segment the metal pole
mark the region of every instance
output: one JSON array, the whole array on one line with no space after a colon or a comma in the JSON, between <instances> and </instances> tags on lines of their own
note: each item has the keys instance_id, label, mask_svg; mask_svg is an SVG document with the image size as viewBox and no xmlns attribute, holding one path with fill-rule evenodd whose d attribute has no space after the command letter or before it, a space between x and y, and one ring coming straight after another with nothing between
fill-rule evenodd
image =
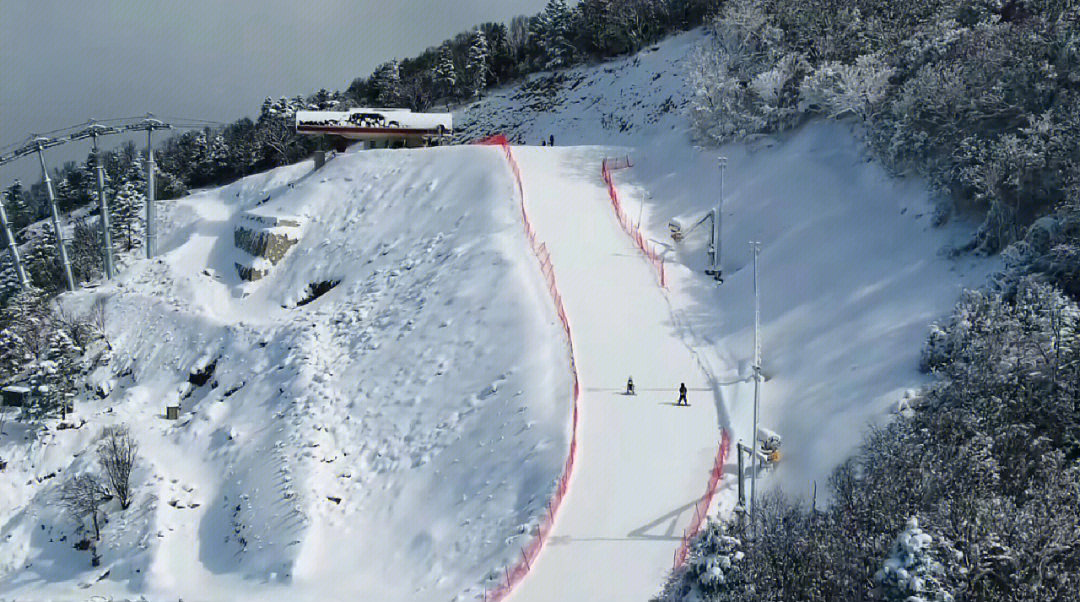
<instances>
[{"instance_id":1,"label":"metal pole","mask_svg":"<svg viewBox=\"0 0 1080 602\"><path fill-rule=\"evenodd\" d=\"M101 217L102 233L102 246L103 268L104 274L107 279L112 279L116 273L113 259L110 218L104 183L104 166L102 157L98 147L98 135L94 132L91 136L93 145L93 152L95 159L95 165L97 189L99 197L99 209Z\"/></svg>"},{"instance_id":2,"label":"metal pole","mask_svg":"<svg viewBox=\"0 0 1080 602\"><path fill-rule=\"evenodd\" d=\"M744 453L749 451L741 441L737 443L738 459L738 504L745 507L746 501L744 483L745 470L743 457Z\"/></svg>"},{"instance_id":3,"label":"metal pole","mask_svg":"<svg viewBox=\"0 0 1080 602\"><path fill-rule=\"evenodd\" d=\"M753 368L754 384L753 428L752 437L751 476L750 509L752 533L755 540L757 533L756 510L756 490L758 447L758 415L759 411L761 375L760 371L761 363L760 336L760 309L758 275L758 259L760 251L760 244L756 242L751 242L754 255L754 360Z\"/></svg>"},{"instance_id":4,"label":"metal pole","mask_svg":"<svg viewBox=\"0 0 1080 602\"><path fill-rule=\"evenodd\" d=\"M722 280L723 276L722 265L722 219L724 196L724 178L727 161L727 157L720 157L718 160L721 178L720 187L720 195L714 221L715 234L714 232L715 244L714 267L716 280Z\"/></svg>"},{"instance_id":5,"label":"metal pole","mask_svg":"<svg viewBox=\"0 0 1080 602\"><path fill-rule=\"evenodd\" d=\"M43 180L46 188L54 230L56 235L60 258L67 286L69 291L75 291L75 284L66 248L61 221L57 207L54 192L45 161L41 139L37 143L37 150L43 174Z\"/></svg>"},{"instance_id":6,"label":"metal pole","mask_svg":"<svg viewBox=\"0 0 1080 602\"><path fill-rule=\"evenodd\" d=\"M9 224L3 204L3 200L0 196L0 223L5 233L9 251L20 284L24 289L29 288L29 281L21 262L17 245Z\"/></svg>"},{"instance_id":7,"label":"metal pole","mask_svg":"<svg viewBox=\"0 0 1080 602\"><path fill-rule=\"evenodd\" d=\"M155 162L152 144L152 137L153 127L148 127L147 132L147 183L146 206L146 248L147 258L153 258L157 253L157 235L155 193Z\"/></svg>"}]
</instances>

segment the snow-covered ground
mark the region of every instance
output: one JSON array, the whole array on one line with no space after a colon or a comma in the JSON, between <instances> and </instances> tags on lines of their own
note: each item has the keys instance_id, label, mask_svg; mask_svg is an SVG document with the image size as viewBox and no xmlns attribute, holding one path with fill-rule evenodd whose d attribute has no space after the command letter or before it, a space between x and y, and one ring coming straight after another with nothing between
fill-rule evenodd
<instances>
[{"instance_id":1,"label":"snow-covered ground","mask_svg":"<svg viewBox=\"0 0 1080 602\"><path fill-rule=\"evenodd\" d=\"M673 554L689 522L717 449L717 412L706 376L672 324L669 308L652 267L639 258L635 245L613 218L605 186L598 176L605 149L593 147L538 148L521 146L514 150L523 174L526 203L538 236L548 246L570 322L582 389L577 461L570 488L545 548L513 600L642 600L657 587L672 564ZM676 407L679 384L684 382L689 389L690 407ZM633 376L637 395L624 395L627 378Z\"/></svg>"},{"instance_id":2,"label":"snow-covered ground","mask_svg":"<svg viewBox=\"0 0 1080 602\"><path fill-rule=\"evenodd\" d=\"M179 200L165 212L161 259L133 262L115 284L65 297L80 308L105 297L115 357L101 378L118 375L112 395L78 405L85 428L1 440L8 468L0 474L0 597L78 600L100 595L195 599L323 599L420 600L473 599L515 559L554 488L568 445L570 382L564 338L522 232L513 184L500 154L490 147L345 153L314 174L308 161ZM948 313L962 286L980 284L992 261L948 258L940 251L971 231L967 224L930 227L932 196L921 181L892 179L871 160L847 124L815 122L783 137L704 151L693 148L680 111L688 97L681 70L703 34L690 31L626 59L567 71L556 88L537 77L466 107L455 119L466 138L501 131L529 145L555 135L557 149L517 148L538 235L550 249L576 342L583 389L578 466L548 544L514 600L646 599L659 588L693 504L703 491L721 427L749 439L752 300L748 240L762 241L761 276L764 371L762 423L784 436L784 460L763 484L803 496L854 448L868 423L884 421L905 390L924 382L916 361L929 322ZM56 507L56 484L93 464L92 443L99 424L130 423L143 448L132 509L110 509L99 568L90 570L88 554L72 550L73 525ZM625 207L666 251L669 291L657 289L650 267L617 226L599 179L599 157L630 154L635 167L615 174ZM676 245L666 234L670 217L693 223L719 196L718 155L726 155L723 286L703 277L704 231ZM234 248L234 228L243 224L300 240L276 266ZM236 263L270 271L265 279L249 284L237 278ZM692 388L690 409L670 406L680 380ZM189 384L189 373L214 365L213 376L202 387ZM163 419L164 406L179 401L184 413L176 423ZM729 466L721 509L734 503L734 480ZM632 374L641 394L631 399L617 394ZM311 284L341 281L309 304Z\"/></svg>"},{"instance_id":3,"label":"snow-covered ground","mask_svg":"<svg viewBox=\"0 0 1080 602\"><path fill-rule=\"evenodd\" d=\"M748 378L752 356L753 291L751 240L761 241L760 276L764 382L760 423L784 437L783 460L761 483L765 489L781 487L790 495L810 497L817 482L821 504L829 472L854 451L868 425L884 422L905 394L928 380L916 368L929 323L948 314L963 287L980 286L996 261L968 257L950 258L945 251L971 234L973 225L957 220L943 227L930 226L935 198L920 179L895 179L870 158L851 124L817 121L783 136L717 149L696 149L680 110L689 100L680 75L703 35L698 31L674 37L633 57L563 73L564 88L547 93L540 75L530 84L498 91L462 110L456 121L472 136L504 130L514 140L535 144L553 134L557 144L610 144L570 167L567 159L559 177L599 183L598 154L631 157L635 166L615 176L625 207L652 241L667 249L668 327L688 345L707 375L720 428L730 428L734 439L750 442L753 388ZM624 557L621 548L595 548L566 560L556 537L514 599L599 599L593 586L610 573L627 580L656 571L647 553ZM678 245L667 234L671 217L690 225L714 207L720 195L719 156L727 156L722 252L726 283L718 285L703 275L707 230L704 226ZM595 513L596 526L650 507L647 495L617 497ZM547 199L565 212L564 230L577 230L581 207L596 195L581 190ZM736 504L734 466L728 468L718 506L726 513ZM689 503L704 491L709 463L693 457L700 464L698 484L684 491ZM643 295L629 286L595 290L599 299ZM609 257L604 241L592 249L579 241L573 247L578 256ZM540 577L547 563L562 565L560 586ZM662 436L642 441L657 458L666 455ZM558 235L538 229L556 257L560 251ZM650 588L639 582L636 597L645 599L661 585L654 580ZM611 358L623 353L627 346L612 335ZM556 526L556 534L580 529L567 518ZM547 152L565 157L581 156L579 149L556 149ZM589 488L582 471L570 488ZM569 497L563 512L574 517L575 505ZM630 244L628 255L648 267ZM625 547L640 533L627 529ZM523 161L526 181L535 176ZM620 327L634 329L632 319Z\"/></svg>"},{"instance_id":4,"label":"snow-covered ground","mask_svg":"<svg viewBox=\"0 0 1080 602\"><path fill-rule=\"evenodd\" d=\"M204 600L269 599L449 599L477 588L485 576L512 559L549 498L568 446L570 382L566 344L523 234L513 187L496 152L472 147L406 151L354 152L338 157L316 173L308 161L185 198L165 210L160 260L135 262L115 283L65 297L71 306L86 307L99 296L108 302L108 331L117 355L97 377L117 379L111 396L77 404L86 426L26 439L4 438L2 455L10 464L0 475L0 596L22 599L83 599L98 595ZM109 508L98 568L91 569L89 553L74 551L74 523L57 508L58 484L93 466L92 441L102 424L129 423L140 445L131 509ZM264 279L250 284L238 278L235 263L258 263L234 246L234 227L259 222L298 223L298 243ZM324 296L300 306L311 283L341 281ZM204 386L191 385L188 373L213 363L213 374ZM165 405L180 402L180 421L164 420Z\"/></svg>"}]
</instances>

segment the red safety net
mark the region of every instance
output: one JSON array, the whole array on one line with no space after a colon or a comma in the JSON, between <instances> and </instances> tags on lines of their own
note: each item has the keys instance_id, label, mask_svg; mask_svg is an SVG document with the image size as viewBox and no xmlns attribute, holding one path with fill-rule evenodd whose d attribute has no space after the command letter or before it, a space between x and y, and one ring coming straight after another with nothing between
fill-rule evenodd
<instances>
[{"instance_id":1,"label":"red safety net","mask_svg":"<svg viewBox=\"0 0 1080 602\"><path fill-rule=\"evenodd\" d=\"M573 388L572 432L569 452L555 492L548 504L547 511L530 543L521 549L521 559L504 570L504 581L492 590L484 592L484 602L497 602L505 599L530 571L549 536L557 513L567 492L576 457L578 430L580 387L571 329L558 287L549 253L545 244L538 239L527 211L521 171L506 137L500 134L475 142L479 144L501 147L513 173L520 201L523 222L530 245L540 265L569 345ZM687 561L692 540L700 530L723 477L723 469L730 447L730 434L724 429L705 493L695 506L692 522L684 532L680 546L675 552L673 569L677 569ZM652 245L629 220L623 210L611 176L611 170L632 166L628 157L618 162L613 161L610 166L606 159L602 165L602 176L607 185L613 207L624 230L633 237L638 246L658 270L661 286L666 286L666 282L663 258L652 249Z\"/></svg>"},{"instance_id":2,"label":"red safety net","mask_svg":"<svg viewBox=\"0 0 1080 602\"><path fill-rule=\"evenodd\" d=\"M723 467L726 462L730 444L730 436L726 429L721 432L721 439L710 475L706 492L699 500L695 506L694 516L690 525L684 532L680 546L674 556L673 570L682 566L686 561L688 557L693 538L699 533L723 477Z\"/></svg>"},{"instance_id":3,"label":"red safety net","mask_svg":"<svg viewBox=\"0 0 1080 602\"><path fill-rule=\"evenodd\" d=\"M529 572L549 536L557 513L567 492L576 457L578 430L580 387L572 334L569 321L558 287L550 255L545 244L539 241L527 210L521 171L506 137L500 134L476 142L478 144L499 146L503 151L513 174L519 197L523 222L531 248L537 258L568 342L573 385L572 410L572 431L569 451L553 497L548 503L547 510L533 538L527 546L521 548L521 558L515 564L504 569L504 582L491 591L485 591L483 599L487 602L501 601L507 597Z\"/></svg>"},{"instance_id":4,"label":"red safety net","mask_svg":"<svg viewBox=\"0 0 1080 602\"><path fill-rule=\"evenodd\" d=\"M656 245L647 239L640 230L638 226L634 224L624 210L612 177L612 170L626 168L632 166L628 156L624 158L612 159L604 159L602 163L602 177L607 186L611 203L617 218L624 231L631 236L638 247L658 272L660 285L666 288L666 277L665 262Z\"/></svg>"}]
</instances>

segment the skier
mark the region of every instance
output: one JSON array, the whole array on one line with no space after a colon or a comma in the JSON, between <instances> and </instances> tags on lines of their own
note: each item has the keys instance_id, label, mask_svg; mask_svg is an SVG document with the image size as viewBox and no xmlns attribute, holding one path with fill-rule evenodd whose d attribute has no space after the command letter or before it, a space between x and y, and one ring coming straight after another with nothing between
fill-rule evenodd
<instances>
[{"instance_id":1,"label":"skier","mask_svg":"<svg viewBox=\"0 0 1080 602\"><path fill-rule=\"evenodd\" d=\"M629 377L627 382L625 395L636 395L632 377Z\"/></svg>"},{"instance_id":2,"label":"skier","mask_svg":"<svg viewBox=\"0 0 1080 602\"><path fill-rule=\"evenodd\" d=\"M688 406L687 393L687 389L684 383L680 383L679 392L679 398L676 405L684 405Z\"/></svg>"},{"instance_id":3,"label":"skier","mask_svg":"<svg viewBox=\"0 0 1080 602\"><path fill-rule=\"evenodd\" d=\"M552 133L549 137L548 147L549 146L554 146L554 137Z\"/></svg>"}]
</instances>

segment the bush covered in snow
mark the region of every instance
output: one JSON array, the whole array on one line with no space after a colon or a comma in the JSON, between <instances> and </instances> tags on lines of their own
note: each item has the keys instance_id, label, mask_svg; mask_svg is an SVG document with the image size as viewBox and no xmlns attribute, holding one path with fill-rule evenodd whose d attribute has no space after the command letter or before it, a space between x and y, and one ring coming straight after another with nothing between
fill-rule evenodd
<instances>
[{"instance_id":1,"label":"bush covered in snow","mask_svg":"<svg viewBox=\"0 0 1080 602\"><path fill-rule=\"evenodd\" d=\"M941 586L940 581L944 575L944 566L933 558L933 538L919 528L917 519L913 517L909 520L905 529L897 538L893 545L891 553L875 576L875 579L882 591L883 598L891 602L951 602L954 598Z\"/></svg>"},{"instance_id":2,"label":"bush covered in snow","mask_svg":"<svg viewBox=\"0 0 1080 602\"><path fill-rule=\"evenodd\" d=\"M917 412L870 432L856 455L838 468L830 478L831 502L825 509L806 508L775 494L759 502L758 539L748 543L746 527L733 522L724 531L745 543L738 548L746 556L724 571L722 583L700 567L720 566L731 551L706 543L696 545L687 567L674 574L659 599L663 601L846 600L853 599L1062 601L1073 600L1080 589L1080 504L1080 334L1080 307L1052 286L1023 278L1011 291L966 293L952 318L936 328L927 362L940 379L925 391ZM704 538L716 538L716 526Z\"/></svg>"}]
</instances>

